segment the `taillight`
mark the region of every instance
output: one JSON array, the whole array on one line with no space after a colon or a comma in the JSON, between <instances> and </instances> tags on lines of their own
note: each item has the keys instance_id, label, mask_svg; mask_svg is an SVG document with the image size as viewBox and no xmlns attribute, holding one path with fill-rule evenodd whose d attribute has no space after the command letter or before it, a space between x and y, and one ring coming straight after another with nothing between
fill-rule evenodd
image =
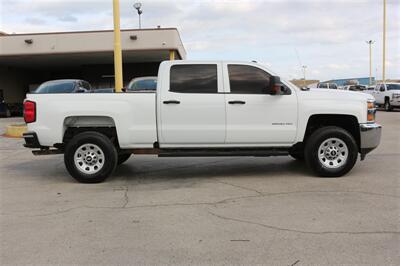
<instances>
[{"instance_id":1,"label":"taillight","mask_svg":"<svg viewBox=\"0 0 400 266\"><path fill-rule=\"evenodd\" d=\"M36 121L36 103L32 101L25 101L24 104L24 119L26 123L31 123Z\"/></svg>"}]
</instances>

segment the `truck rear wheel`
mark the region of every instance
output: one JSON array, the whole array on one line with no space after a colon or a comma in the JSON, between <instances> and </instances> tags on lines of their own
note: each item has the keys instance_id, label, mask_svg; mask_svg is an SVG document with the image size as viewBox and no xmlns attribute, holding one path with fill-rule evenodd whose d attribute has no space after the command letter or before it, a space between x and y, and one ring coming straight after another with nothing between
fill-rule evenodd
<instances>
[{"instance_id":1,"label":"truck rear wheel","mask_svg":"<svg viewBox=\"0 0 400 266\"><path fill-rule=\"evenodd\" d=\"M65 165L69 173L78 181L82 183L97 183L102 182L113 173L116 167L118 158L116 149L112 142L104 135L97 132L84 132L73 137L68 143L65 150L64 159Z\"/></svg>"},{"instance_id":2,"label":"truck rear wheel","mask_svg":"<svg viewBox=\"0 0 400 266\"><path fill-rule=\"evenodd\" d=\"M350 133L339 127L330 126L328 127L324 127L317 130L308 138L305 149L305 157L307 165L320 177L339 177L344 175L352 169L357 160L358 152L356 141Z\"/></svg>"}]
</instances>

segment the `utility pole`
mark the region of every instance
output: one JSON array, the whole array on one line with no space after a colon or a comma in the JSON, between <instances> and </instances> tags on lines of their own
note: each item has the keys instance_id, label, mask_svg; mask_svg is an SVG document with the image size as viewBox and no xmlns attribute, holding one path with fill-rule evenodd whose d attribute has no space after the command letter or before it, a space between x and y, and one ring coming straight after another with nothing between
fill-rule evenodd
<instances>
[{"instance_id":1,"label":"utility pole","mask_svg":"<svg viewBox=\"0 0 400 266\"><path fill-rule=\"evenodd\" d=\"M115 86L115 92L122 92L123 84L123 80L122 59L121 41L120 24L120 9L119 0L113 0L113 5L114 27L114 64Z\"/></svg>"},{"instance_id":2,"label":"utility pole","mask_svg":"<svg viewBox=\"0 0 400 266\"><path fill-rule=\"evenodd\" d=\"M306 70L307 66L305 65L302 66L303 72L303 86L306 87Z\"/></svg>"},{"instance_id":3,"label":"utility pole","mask_svg":"<svg viewBox=\"0 0 400 266\"><path fill-rule=\"evenodd\" d=\"M386 5L387 1L385 0L383 2L384 7L383 5L383 60L382 77L382 82L385 83L386 79L386 59Z\"/></svg>"},{"instance_id":4,"label":"utility pole","mask_svg":"<svg viewBox=\"0 0 400 266\"><path fill-rule=\"evenodd\" d=\"M369 86L373 85L372 84L372 44L376 43L372 40L370 40L365 42L369 45Z\"/></svg>"}]
</instances>

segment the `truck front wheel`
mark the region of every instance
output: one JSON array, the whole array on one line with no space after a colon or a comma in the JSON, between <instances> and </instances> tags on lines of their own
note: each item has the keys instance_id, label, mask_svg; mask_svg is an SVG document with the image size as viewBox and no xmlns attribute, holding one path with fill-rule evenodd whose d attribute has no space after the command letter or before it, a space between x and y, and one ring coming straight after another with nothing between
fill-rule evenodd
<instances>
[{"instance_id":1,"label":"truck front wheel","mask_svg":"<svg viewBox=\"0 0 400 266\"><path fill-rule=\"evenodd\" d=\"M307 165L320 177L339 177L344 175L352 169L357 160L358 150L356 142L353 136L345 130L338 127L330 126L328 127L324 127L317 130L307 139L305 150L305 157Z\"/></svg>"},{"instance_id":2,"label":"truck front wheel","mask_svg":"<svg viewBox=\"0 0 400 266\"><path fill-rule=\"evenodd\" d=\"M385 100L384 107L385 111L388 112L393 110L392 105L391 107L390 101L387 97Z\"/></svg>"},{"instance_id":3,"label":"truck front wheel","mask_svg":"<svg viewBox=\"0 0 400 266\"><path fill-rule=\"evenodd\" d=\"M112 142L104 135L97 132L84 132L73 137L66 146L64 157L65 166L70 174L78 181L82 183L97 183L102 182L113 173L116 167L118 158L116 149Z\"/></svg>"}]
</instances>

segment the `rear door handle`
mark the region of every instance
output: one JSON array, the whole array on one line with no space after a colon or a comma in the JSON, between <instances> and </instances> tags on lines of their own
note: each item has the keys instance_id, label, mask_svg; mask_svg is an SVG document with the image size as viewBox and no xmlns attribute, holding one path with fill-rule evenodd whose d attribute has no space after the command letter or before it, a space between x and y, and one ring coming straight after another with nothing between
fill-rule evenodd
<instances>
[{"instance_id":1,"label":"rear door handle","mask_svg":"<svg viewBox=\"0 0 400 266\"><path fill-rule=\"evenodd\" d=\"M244 101L236 100L234 101L230 101L227 103L232 104L243 104L247 103Z\"/></svg>"},{"instance_id":2,"label":"rear door handle","mask_svg":"<svg viewBox=\"0 0 400 266\"><path fill-rule=\"evenodd\" d=\"M169 100L167 101L163 101L164 104L180 104L180 101L174 100Z\"/></svg>"}]
</instances>

